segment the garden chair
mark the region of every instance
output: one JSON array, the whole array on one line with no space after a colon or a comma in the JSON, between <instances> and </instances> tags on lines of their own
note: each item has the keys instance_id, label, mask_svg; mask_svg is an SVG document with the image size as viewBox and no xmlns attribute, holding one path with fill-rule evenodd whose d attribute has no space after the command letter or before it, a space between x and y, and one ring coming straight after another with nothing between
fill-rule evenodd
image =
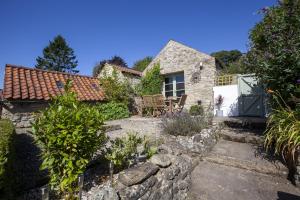
<instances>
[{"instance_id":1,"label":"garden chair","mask_svg":"<svg viewBox=\"0 0 300 200\"><path fill-rule=\"evenodd\" d=\"M145 95L141 98L143 98L143 103L142 107L143 106L142 110L147 112L146 113L148 116L149 114L149 113L153 111L154 105L153 100L153 96L151 95ZM152 114L153 116L153 113Z\"/></svg>"},{"instance_id":2,"label":"garden chair","mask_svg":"<svg viewBox=\"0 0 300 200\"><path fill-rule=\"evenodd\" d=\"M185 94L181 96L178 102L175 106L174 111L177 113L181 113L184 107L187 97L187 95Z\"/></svg>"},{"instance_id":3,"label":"garden chair","mask_svg":"<svg viewBox=\"0 0 300 200\"><path fill-rule=\"evenodd\" d=\"M163 115L167 110L167 107L165 103L164 96L161 94L156 94L158 95L153 95L154 113L155 115L157 112L157 116Z\"/></svg>"}]
</instances>

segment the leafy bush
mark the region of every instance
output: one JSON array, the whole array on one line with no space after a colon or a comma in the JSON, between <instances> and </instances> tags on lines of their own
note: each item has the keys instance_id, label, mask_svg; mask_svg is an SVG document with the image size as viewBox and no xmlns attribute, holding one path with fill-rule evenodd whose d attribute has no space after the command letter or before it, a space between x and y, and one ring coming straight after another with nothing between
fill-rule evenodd
<instances>
[{"instance_id":1,"label":"leafy bush","mask_svg":"<svg viewBox=\"0 0 300 200\"><path fill-rule=\"evenodd\" d=\"M155 64L153 67L153 68L146 72L146 76L142 77L140 84L137 85L136 89L138 94L143 95L150 95L159 94L161 93L163 77L160 75L160 66L159 64Z\"/></svg>"},{"instance_id":2,"label":"leafy bush","mask_svg":"<svg viewBox=\"0 0 300 200\"><path fill-rule=\"evenodd\" d=\"M130 97L133 92L133 90L131 86L127 81L123 81L119 80L118 76L116 71L114 70L111 76L107 75L103 75L105 76L100 78L100 83L101 87L104 91L105 95L107 101L112 101L116 102L123 103L126 105L128 105L130 101Z\"/></svg>"},{"instance_id":3,"label":"leafy bush","mask_svg":"<svg viewBox=\"0 0 300 200\"><path fill-rule=\"evenodd\" d=\"M203 115L204 114L204 110L203 106L199 105L194 105L190 107L190 112L189 110L190 115L194 116Z\"/></svg>"},{"instance_id":4,"label":"leafy bush","mask_svg":"<svg viewBox=\"0 0 300 200\"><path fill-rule=\"evenodd\" d=\"M163 120L163 131L164 133L176 136L180 135L183 136L191 136L200 132L201 132L202 129L207 128L207 126L211 123L210 119L211 120L208 116L208 115L197 116L193 117L187 113L183 112L182 113L174 115L170 117L165 117Z\"/></svg>"},{"instance_id":5,"label":"leafy bush","mask_svg":"<svg viewBox=\"0 0 300 200\"><path fill-rule=\"evenodd\" d=\"M14 179L11 169L12 171L12 165L15 158L14 144L15 138L15 130L13 125L11 121L7 119L1 119L0 122L0 190L4 190L7 194L10 191L8 191L12 186L13 177Z\"/></svg>"},{"instance_id":6,"label":"leafy bush","mask_svg":"<svg viewBox=\"0 0 300 200\"><path fill-rule=\"evenodd\" d=\"M273 109L272 114L268 117L267 129L265 133L266 134L265 139L265 146L269 149L275 148L275 154L281 154L288 163L289 167L292 167L296 165L295 155L297 155L297 150L299 150L300 144L300 108L299 106L293 111L285 102L278 93L275 93L274 98L277 103L277 109Z\"/></svg>"},{"instance_id":7,"label":"leafy bush","mask_svg":"<svg viewBox=\"0 0 300 200\"><path fill-rule=\"evenodd\" d=\"M75 94L69 90L71 83L68 81L65 88L65 94L54 98L53 101L48 108L43 111L32 125L33 132L36 142L41 146L43 162L41 168L49 170L51 188L71 198L78 189L77 185L78 175L83 173L94 152L102 147L106 140L104 133L98 132L103 124L103 118L99 111L94 107L78 102Z\"/></svg>"},{"instance_id":8,"label":"leafy bush","mask_svg":"<svg viewBox=\"0 0 300 200\"><path fill-rule=\"evenodd\" d=\"M298 78L299 80L300 68L300 28L299 24L300 18L300 0L280 0L277 5L268 8L264 8L261 12L263 14L263 18L261 22L257 23L250 33L250 51L246 54L245 67L250 73L254 73L266 87L280 92L284 99L290 97L290 94L294 94L296 85L295 83Z\"/></svg>"},{"instance_id":9,"label":"leafy bush","mask_svg":"<svg viewBox=\"0 0 300 200\"><path fill-rule=\"evenodd\" d=\"M125 118L129 117L129 111L128 106L124 103L119 103L115 102L111 101L113 102L103 103L97 104L96 108L97 108L99 112L103 115L103 119L106 121L109 120L113 120Z\"/></svg>"},{"instance_id":10,"label":"leafy bush","mask_svg":"<svg viewBox=\"0 0 300 200\"><path fill-rule=\"evenodd\" d=\"M126 166L128 166L133 163L138 153L140 153L144 154L149 158L157 152L157 149L152 145L151 145L149 140L145 137L142 138L137 136L137 133L127 133L127 137L117 138L116 139L111 141L111 147L106 155L106 158L112 162L116 169L121 169ZM142 146L142 152L138 152L138 146Z\"/></svg>"}]
</instances>

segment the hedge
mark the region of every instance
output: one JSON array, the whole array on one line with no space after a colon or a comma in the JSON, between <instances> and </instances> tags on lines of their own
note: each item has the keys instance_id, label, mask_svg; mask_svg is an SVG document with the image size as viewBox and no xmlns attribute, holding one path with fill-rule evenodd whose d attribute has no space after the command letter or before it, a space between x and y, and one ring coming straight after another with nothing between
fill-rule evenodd
<instances>
[{"instance_id":1,"label":"hedge","mask_svg":"<svg viewBox=\"0 0 300 200\"><path fill-rule=\"evenodd\" d=\"M125 118L129 117L130 113L129 112L128 106L124 103L119 103L112 101L110 102L97 104L97 108L99 111L103 116L105 121L109 120L113 120Z\"/></svg>"},{"instance_id":2,"label":"hedge","mask_svg":"<svg viewBox=\"0 0 300 200\"><path fill-rule=\"evenodd\" d=\"M9 192L10 191L5 191L10 188L10 183L12 183L11 177L10 176L12 173L12 165L15 155L14 147L15 135L15 131L13 123L10 120L6 119L0 119L0 190L5 192Z\"/></svg>"}]
</instances>

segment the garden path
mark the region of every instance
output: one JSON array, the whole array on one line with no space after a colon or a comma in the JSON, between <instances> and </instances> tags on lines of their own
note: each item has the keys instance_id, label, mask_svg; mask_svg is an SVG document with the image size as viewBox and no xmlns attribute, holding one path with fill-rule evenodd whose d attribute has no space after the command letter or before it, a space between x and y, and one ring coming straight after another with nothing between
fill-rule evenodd
<instances>
[{"instance_id":1,"label":"garden path","mask_svg":"<svg viewBox=\"0 0 300 200\"><path fill-rule=\"evenodd\" d=\"M208 156L204 158L194 170L192 173L191 199L208 200L276 200L293 200L300 199L300 190L290 183L287 179L287 170L282 164L277 161L272 161L263 156L256 145L223 140L221 139Z\"/></svg>"}]
</instances>

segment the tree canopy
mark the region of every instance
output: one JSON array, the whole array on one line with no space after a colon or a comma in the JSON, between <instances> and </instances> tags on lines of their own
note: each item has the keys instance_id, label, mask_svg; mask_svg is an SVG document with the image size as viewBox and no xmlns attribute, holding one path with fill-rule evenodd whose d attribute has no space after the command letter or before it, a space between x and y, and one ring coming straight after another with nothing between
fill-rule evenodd
<instances>
[{"instance_id":1,"label":"tree canopy","mask_svg":"<svg viewBox=\"0 0 300 200\"><path fill-rule=\"evenodd\" d=\"M211 56L215 57L223 69L222 70L223 73L230 74L244 73L243 67L241 62L243 54L238 50L231 50L229 51L224 50L220 51L211 53Z\"/></svg>"},{"instance_id":2,"label":"tree canopy","mask_svg":"<svg viewBox=\"0 0 300 200\"><path fill-rule=\"evenodd\" d=\"M133 69L136 70L140 71L144 71L145 68L150 64L153 59L152 57L148 56L144 58L136 61L134 64Z\"/></svg>"},{"instance_id":3,"label":"tree canopy","mask_svg":"<svg viewBox=\"0 0 300 200\"><path fill-rule=\"evenodd\" d=\"M279 4L269 8L264 8L261 12L264 16L262 21L255 25L255 26L250 33L250 49L246 56L245 64L249 72L254 73L265 86L269 89L279 91L284 98L289 98L291 94L295 94L297 86L296 83L300 76L300 0L281 0Z\"/></svg>"},{"instance_id":4,"label":"tree canopy","mask_svg":"<svg viewBox=\"0 0 300 200\"><path fill-rule=\"evenodd\" d=\"M127 64L124 59L119 56L113 56L112 58L107 60L105 59L106 60L101 60L98 64L97 63L95 67L94 65L93 72L93 76L96 77L97 77L97 76L100 72L101 68L107 63L117 65L123 67L128 67Z\"/></svg>"},{"instance_id":5,"label":"tree canopy","mask_svg":"<svg viewBox=\"0 0 300 200\"><path fill-rule=\"evenodd\" d=\"M50 41L48 46L43 49L43 55L41 58L40 56L36 59L37 63L35 67L39 69L55 71L73 73L78 73L79 71L75 69L77 66L78 62L76 59L76 57L72 48L70 48L64 38L60 35L59 35L55 37L53 41Z\"/></svg>"}]
</instances>

